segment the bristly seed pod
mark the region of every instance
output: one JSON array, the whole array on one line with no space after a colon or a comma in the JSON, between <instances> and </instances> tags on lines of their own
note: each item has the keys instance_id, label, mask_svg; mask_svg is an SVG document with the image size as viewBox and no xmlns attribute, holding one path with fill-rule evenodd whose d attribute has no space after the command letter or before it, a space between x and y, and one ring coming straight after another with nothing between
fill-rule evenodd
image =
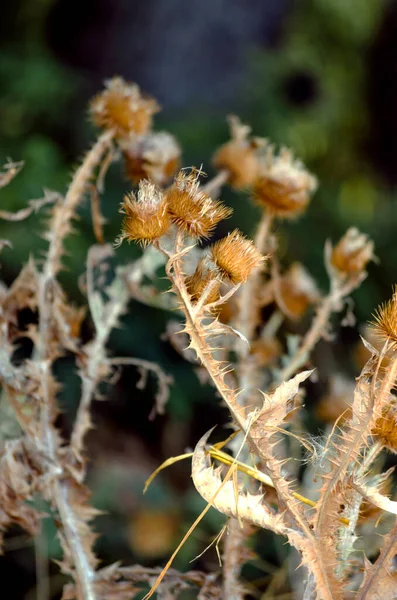
<instances>
[{"instance_id":1,"label":"bristly seed pod","mask_svg":"<svg viewBox=\"0 0 397 600\"><path fill-rule=\"evenodd\" d=\"M374 428L371 433L376 438L381 442L383 446L393 453L397 453L397 412L396 407L390 407L385 408L382 412L382 416L377 419Z\"/></svg>"},{"instance_id":2,"label":"bristly seed pod","mask_svg":"<svg viewBox=\"0 0 397 600\"><path fill-rule=\"evenodd\" d=\"M115 243L119 245L124 239L137 242L144 246L158 239L167 232L170 222L167 210L167 204L162 191L151 182L144 180L140 182L138 193L136 198L133 192L125 196L120 210L125 216L122 226L122 232Z\"/></svg>"},{"instance_id":3,"label":"bristly seed pod","mask_svg":"<svg viewBox=\"0 0 397 600\"><path fill-rule=\"evenodd\" d=\"M199 189L199 181L200 171L193 169L189 175L181 171L176 178L173 185L168 191L166 196L170 218L180 229L194 238L201 239L210 237L217 224L222 220L230 216L233 211L229 208L225 207L222 202L214 200L204 192Z\"/></svg>"},{"instance_id":4,"label":"bristly seed pod","mask_svg":"<svg viewBox=\"0 0 397 600\"><path fill-rule=\"evenodd\" d=\"M292 218L299 214L307 207L311 196L317 188L317 180L312 174L308 172L300 161L294 159L292 152L283 147L277 157L274 153L274 148L270 146L264 159L260 174L254 186L254 198L259 205L272 211L275 215L286 218Z\"/></svg>"},{"instance_id":5,"label":"bristly seed pod","mask_svg":"<svg viewBox=\"0 0 397 600\"><path fill-rule=\"evenodd\" d=\"M254 269L260 266L265 257L258 251L251 240L247 239L236 229L225 237L215 243L211 249L211 257L218 269L222 278L234 284L246 282Z\"/></svg>"},{"instance_id":6,"label":"bristly seed pod","mask_svg":"<svg viewBox=\"0 0 397 600\"><path fill-rule=\"evenodd\" d=\"M367 235L362 233L356 227L350 227L332 251L331 258L331 265L340 273L344 275L356 275L363 271L369 261L374 259L374 244Z\"/></svg>"},{"instance_id":7,"label":"bristly seed pod","mask_svg":"<svg viewBox=\"0 0 397 600\"><path fill-rule=\"evenodd\" d=\"M377 309L374 315L374 320L371 324L377 337L381 339L384 343L388 340L395 344L397 343L397 284L394 288L392 298Z\"/></svg>"},{"instance_id":8,"label":"bristly seed pod","mask_svg":"<svg viewBox=\"0 0 397 600\"><path fill-rule=\"evenodd\" d=\"M106 129L115 131L116 137L125 137L131 134L141 135L146 133L150 129L152 121L152 116L159 111L159 107L156 101L152 98L143 96L138 85L125 82L121 77L115 77L105 82L105 90L96 95L92 100L90 104L90 114L93 121L97 126Z\"/></svg>"},{"instance_id":9,"label":"bristly seed pod","mask_svg":"<svg viewBox=\"0 0 397 600\"><path fill-rule=\"evenodd\" d=\"M228 119L230 127L231 136L231 140L221 146L215 154L212 162L216 169L221 170L225 169L229 172L228 180L231 186L238 189L246 188L252 186L257 178L259 173L259 168L258 149L264 146L266 142L264 139L256 138L248 138L252 128L243 124L237 116L232 115Z\"/></svg>"}]
</instances>

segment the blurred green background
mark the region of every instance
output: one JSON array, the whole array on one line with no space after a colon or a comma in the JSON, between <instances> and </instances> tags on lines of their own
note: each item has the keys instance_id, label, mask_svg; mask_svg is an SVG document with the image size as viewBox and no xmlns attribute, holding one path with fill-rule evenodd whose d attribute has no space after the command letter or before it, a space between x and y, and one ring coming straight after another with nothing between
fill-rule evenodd
<instances>
[{"instance_id":1,"label":"blurred green background","mask_svg":"<svg viewBox=\"0 0 397 600\"><path fill-rule=\"evenodd\" d=\"M279 226L282 265L301 259L325 290L327 281L322 259L325 239L337 240L353 223L374 239L379 263L370 265L368 279L354 296L358 324L367 321L378 303L388 297L396 276L397 194L396 107L397 97L397 2L384 0L253 0L191 1L91 0L83 3L72 0L19 0L2 8L0 24L0 163L10 158L26 164L12 184L1 191L1 208L14 211L25 206L28 199L41 197L44 189L65 190L74 167L96 135L87 118L86 104L104 80L116 74L137 82L164 106L154 126L176 135L183 148L183 165L201 165L211 175L211 154L229 137L225 116L233 112L252 125L254 134L293 148L321 182L307 213L298 221ZM166 416L148 422L156 382L150 378L145 391L135 389L138 376L134 368L126 369L114 387L107 389L109 403L95 403L94 415L97 428L90 437L90 452L95 455L90 476L95 503L109 513L98 519L97 527L103 534L96 547L105 564L114 560L151 565L162 563L203 505L189 482L189 465L180 464L162 476L143 500L141 492L145 478L164 458L186 451L208 427L228 421L211 388L198 385L194 372L161 336L171 315L132 302L121 329L114 332L108 345L111 354L137 356L159 362L175 379ZM39 237L44 218L34 217L20 223L0 222L0 238L10 239L14 249L1 252L2 280L11 283L30 254L39 259L47 244ZM14 598L35 598L33 546L13 532L8 541L10 551L0 561L1 575L18 580ZM87 249L94 242L88 204L81 208L77 231L68 241L67 270L61 276L73 301L83 303L76 281L83 270ZM129 186L117 164L110 171L102 201L106 240L112 243L120 228L119 202ZM71 356L63 358L56 367L64 386L61 396L64 430L69 429L76 405L80 385ZM174 564L184 570L217 532L223 520L214 513L198 528ZM226 227L237 226L250 235L259 214L245 195L226 190L222 196L236 211ZM281 563L286 551L282 543L264 534L262 558L247 574L248 579L267 578L272 566L264 562ZM358 336L357 327L339 331L333 349L348 360ZM45 521L44 552L56 557L59 552L51 520ZM50 566L52 598L57 598L63 581L55 566ZM218 568L213 549L195 563L196 568ZM117 250L118 261L126 262L140 253L133 246ZM92 329L88 318L83 332L88 340Z\"/></svg>"}]
</instances>

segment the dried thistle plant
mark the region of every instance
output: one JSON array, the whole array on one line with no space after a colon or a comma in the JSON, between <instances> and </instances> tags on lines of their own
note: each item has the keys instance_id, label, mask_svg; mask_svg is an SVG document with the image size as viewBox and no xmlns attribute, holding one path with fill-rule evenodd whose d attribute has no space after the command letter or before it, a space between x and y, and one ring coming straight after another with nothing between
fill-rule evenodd
<instances>
[{"instance_id":1,"label":"dried thistle plant","mask_svg":"<svg viewBox=\"0 0 397 600\"><path fill-rule=\"evenodd\" d=\"M242 600L248 593L240 571L249 557L246 541L260 528L281 536L298 552L302 568L289 584L294 594L304 600L393 600L397 589L397 502L385 494L393 492L391 473L383 469L385 451L396 452L397 294L375 314L373 328L380 342L378 349L365 342L369 357L348 400L351 387L344 385L343 407L336 412L321 410L336 419L322 440L305 437L299 414L306 382L312 375L311 353L319 341L330 334L330 318L345 309L350 294L365 280L367 264L374 258L373 243L354 227L334 246L325 244L325 265L329 278L329 293L321 293L304 266L296 263L281 271L277 254L277 239L272 226L275 220L295 217L305 211L318 184L314 176L284 148L278 155L265 139L250 138L250 128L231 118L231 139L214 154L213 163L220 172L203 186L200 169L180 170L167 188L179 165L179 146L171 138L152 131L152 119L158 108L156 101L143 95L137 86L114 77L89 105L93 122L104 130L77 170L64 197L52 193L14 215L0 210L0 218L16 221L51 203L45 236L48 246L43 264L32 257L11 286L0 289L0 374L3 400L7 401L17 426L14 439L3 440L0 455L0 535L14 522L36 536L42 515L30 502L38 494L47 501L56 517L63 555L59 568L71 579L62 592L64 600L129 599L139 592L139 583L146 582L164 598L175 598L187 587L196 586L198 599ZM102 381L109 381L114 365L130 364L158 376L157 409L163 412L171 380L157 365L135 357L110 357L106 345L113 329L117 327L131 297L148 304L179 311L180 325L176 331L185 335L188 347L179 349L196 363L228 409L235 434L224 442L230 453L208 443L210 432L204 435L191 455L193 484L208 504L229 518L223 546L222 576L192 571L182 574L167 567L163 570L115 565L98 569L92 520L96 515L85 480L88 463L86 436L91 427L91 405ZM124 217L117 245L125 240L142 245L142 257L127 267L118 267L113 278L96 277L116 253L109 243L94 245L87 254L85 279L86 307L73 307L59 281L66 239L81 201L94 190L93 227L99 241L104 241L99 198L110 161L123 159L127 174L138 187L126 195L120 207ZM263 211L253 242L236 229L204 250L197 248L232 211L216 196L225 183L246 191ZM80 401L70 437L64 440L57 425L59 384L52 366L66 351L74 354L82 384ZM32 355L16 366L13 356L18 332L18 313L25 308L38 312L38 322L27 331L33 343ZM163 263L173 295L159 296L148 282ZM8 162L0 174L0 187L9 184L22 165ZM95 330L88 343L81 340L81 322L88 310ZM311 320L302 336L292 338L289 332L311 310ZM370 523L371 510L389 525L375 543L376 523ZM309 454L303 480L298 474L295 459L302 459L302 447ZM169 338L176 337L175 327L169 327ZM226 470L215 468L214 463L226 465Z\"/></svg>"}]
</instances>

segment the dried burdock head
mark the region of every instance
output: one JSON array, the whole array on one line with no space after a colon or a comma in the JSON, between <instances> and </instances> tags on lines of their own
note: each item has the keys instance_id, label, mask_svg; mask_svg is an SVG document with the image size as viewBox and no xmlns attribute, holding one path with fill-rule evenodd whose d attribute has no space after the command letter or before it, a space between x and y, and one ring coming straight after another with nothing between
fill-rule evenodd
<instances>
[{"instance_id":1,"label":"dried burdock head","mask_svg":"<svg viewBox=\"0 0 397 600\"><path fill-rule=\"evenodd\" d=\"M281 356L283 354L283 350L281 342L277 338L273 337L266 338L262 338L255 341L251 344L251 348L250 353L254 359L257 366L266 366L274 364Z\"/></svg>"},{"instance_id":2,"label":"dried burdock head","mask_svg":"<svg viewBox=\"0 0 397 600\"><path fill-rule=\"evenodd\" d=\"M116 241L117 245L121 244L123 240L134 241L139 243L144 246L149 244L158 239L166 233L169 228L170 224L169 216L167 210L167 203L162 191L151 182L147 180L140 181L137 199L133 192L125 196L120 210L125 216L122 226L122 232Z\"/></svg>"},{"instance_id":3,"label":"dried burdock head","mask_svg":"<svg viewBox=\"0 0 397 600\"><path fill-rule=\"evenodd\" d=\"M383 446L393 453L397 453L397 406L387 406L382 411L382 415L377 419L374 427L371 433Z\"/></svg>"},{"instance_id":4,"label":"dried burdock head","mask_svg":"<svg viewBox=\"0 0 397 600\"><path fill-rule=\"evenodd\" d=\"M369 261L374 259L374 244L367 235L362 233L356 227L350 227L332 251L331 258L331 264L341 275L356 275L364 271Z\"/></svg>"},{"instance_id":5,"label":"dried burdock head","mask_svg":"<svg viewBox=\"0 0 397 600\"><path fill-rule=\"evenodd\" d=\"M217 301L220 295L220 282L217 278L217 274L216 270L212 269L206 264L207 262L206 258L202 258L199 262L194 273L186 278L185 282L187 290L190 295L193 304L197 303L208 286L211 284L207 298L206 303L207 304Z\"/></svg>"},{"instance_id":6,"label":"dried burdock head","mask_svg":"<svg viewBox=\"0 0 397 600\"><path fill-rule=\"evenodd\" d=\"M228 180L231 186L239 189L251 187L257 179L259 172L259 168L258 149L264 146L266 141L262 139L249 137L251 130L249 126L243 124L237 116L232 115L228 119L230 127L231 136L231 140L220 147L213 157L213 164L217 170L228 170Z\"/></svg>"},{"instance_id":7,"label":"dried burdock head","mask_svg":"<svg viewBox=\"0 0 397 600\"><path fill-rule=\"evenodd\" d=\"M131 134L140 135L145 134L151 127L153 115L159 111L159 107L156 101L152 98L143 96L138 85L134 84L128 83L121 77L115 77L105 82L105 89L94 97L90 104L90 114L93 121L97 126L109 130L114 130L116 137L124 137Z\"/></svg>"},{"instance_id":8,"label":"dried burdock head","mask_svg":"<svg viewBox=\"0 0 397 600\"><path fill-rule=\"evenodd\" d=\"M216 242L211 248L211 256L223 279L234 284L242 283L247 281L253 270L260 266L265 257L257 250L252 241L244 237L238 230L234 230L232 233Z\"/></svg>"},{"instance_id":9,"label":"dried burdock head","mask_svg":"<svg viewBox=\"0 0 397 600\"><path fill-rule=\"evenodd\" d=\"M392 298L377 309L374 315L374 320L371 325L377 338L383 342L390 341L394 346L397 342L397 284L394 288Z\"/></svg>"},{"instance_id":10,"label":"dried burdock head","mask_svg":"<svg viewBox=\"0 0 397 600\"><path fill-rule=\"evenodd\" d=\"M232 210L219 201L214 200L204 192L199 189L199 178L201 171L194 169L188 174L182 171L178 174L173 184L167 193L167 199L169 214L172 221L180 229L194 238L201 239L210 237L214 229L219 222L232 214Z\"/></svg>"},{"instance_id":11,"label":"dried burdock head","mask_svg":"<svg viewBox=\"0 0 397 600\"><path fill-rule=\"evenodd\" d=\"M283 276L280 281L279 290L283 304L288 312L288 316L298 319L301 318L310 306L317 303L321 297L315 281L302 264L297 262L292 264L288 270Z\"/></svg>"},{"instance_id":12,"label":"dried burdock head","mask_svg":"<svg viewBox=\"0 0 397 600\"><path fill-rule=\"evenodd\" d=\"M150 179L157 185L162 186L166 185L174 176L180 166L181 149L174 136L166 132L159 132L157 133L150 133L146 136L133 138L122 142L122 147L126 173L127 177L135 184L144 179Z\"/></svg>"},{"instance_id":13,"label":"dried burdock head","mask_svg":"<svg viewBox=\"0 0 397 600\"><path fill-rule=\"evenodd\" d=\"M317 187L317 180L312 174L308 172L300 161L294 159L292 152L283 147L278 155L274 155L274 149L271 145L266 153L261 166L260 174L254 185L254 198L259 205L272 211L275 215L286 218L292 218L304 211Z\"/></svg>"}]
</instances>

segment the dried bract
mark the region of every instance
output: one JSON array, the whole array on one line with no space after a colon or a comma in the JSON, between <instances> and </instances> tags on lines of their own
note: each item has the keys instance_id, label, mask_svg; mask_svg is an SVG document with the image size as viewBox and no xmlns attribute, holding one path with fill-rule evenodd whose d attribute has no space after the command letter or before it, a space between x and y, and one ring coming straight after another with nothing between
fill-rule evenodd
<instances>
[{"instance_id":1,"label":"dried bract","mask_svg":"<svg viewBox=\"0 0 397 600\"><path fill-rule=\"evenodd\" d=\"M155 132L142 137L130 139L122 145L126 174L129 179L135 184L144 179L149 179L160 186L166 185L176 173L180 166L181 149L174 136L166 132Z\"/></svg>"},{"instance_id":2,"label":"dried bract","mask_svg":"<svg viewBox=\"0 0 397 600\"><path fill-rule=\"evenodd\" d=\"M362 233L356 227L350 227L332 251L331 258L331 264L338 272L344 275L354 275L364 271L368 262L374 258L374 245L367 235Z\"/></svg>"},{"instance_id":3,"label":"dried bract","mask_svg":"<svg viewBox=\"0 0 397 600\"><path fill-rule=\"evenodd\" d=\"M105 90L95 96L92 100L90 106L90 114L92 119L97 126L109 130L113 130L117 137L123 137L132 134L144 134L150 129L152 121L152 116L159 111L159 107L157 103L154 99L143 96L138 85L134 84L128 83L119 77L115 77L105 82Z\"/></svg>"},{"instance_id":4,"label":"dried bract","mask_svg":"<svg viewBox=\"0 0 397 600\"><path fill-rule=\"evenodd\" d=\"M194 238L209 238L217 224L222 220L229 217L233 213L231 209L224 206L222 202L214 200L204 192L199 189L199 181L200 171L193 169L190 174L181 171L176 178L173 185L169 190L167 194L168 209L172 222L176 224L180 229Z\"/></svg>"},{"instance_id":5,"label":"dried bract","mask_svg":"<svg viewBox=\"0 0 397 600\"><path fill-rule=\"evenodd\" d=\"M125 196L120 211L126 215L123 221L122 232L115 243L119 245L123 240L134 241L139 243L144 246L158 239L167 232L170 224L167 208L167 203L161 190L147 180L140 182L137 199L133 192Z\"/></svg>"},{"instance_id":6,"label":"dried bract","mask_svg":"<svg viewBox=\"0 0 397 600\"><path fill-rule=\"evenodd\" d=\"M317 187L317 180L312 174L308 172L300 161L294 159L292 152L283 147L278 155L274 155L274 148L270 146L264 158L260 173L254 187L254 198L259 205L267 208L279 217L291 218L304 211Z\"/></svg>"},{"instance_id":7,"label":"dried bract","mask_svg":"<svg viewBox=\"0 0 397 600\"><path fill-rule=\"evenodd\" d=\"M211 255L214 262L219 270L221 277L230 282L236 284L247 281L253 270L261 265L264 259L262 255L256 248L251 240L245 238L238 230L234 231L215 243L211 249Z\"/></svg>"},{"instance_id":8,"label":"dried bract","mask_svg":"<svg viewBox=\"0 0 397 600\"><path fill-rule=\"evenodd\" d=\"M220 147L213 157L213 165L219 170L227 170L229 174L228 179L230 185L238 189L246 188L252 186L259 174L259 169L258 148L264 145L265 141L258 138L248 138L252 128L243 124L237 116L232 115L228 118L231 132L231 140Z\"/></svg>"}]
</instances>

